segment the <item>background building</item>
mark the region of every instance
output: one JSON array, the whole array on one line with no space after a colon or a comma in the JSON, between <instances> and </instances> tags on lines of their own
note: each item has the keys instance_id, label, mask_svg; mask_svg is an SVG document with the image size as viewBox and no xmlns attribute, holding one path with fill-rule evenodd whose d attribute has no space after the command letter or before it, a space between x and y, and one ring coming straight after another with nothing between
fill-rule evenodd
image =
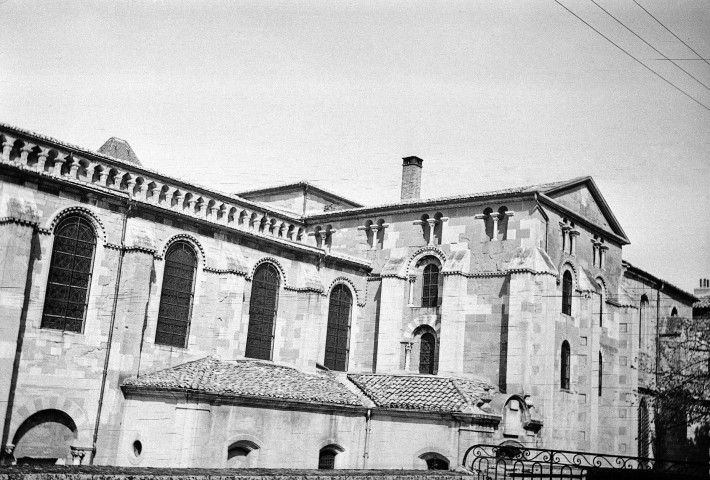
<instances>
[{"instance_id":1,"label":"background building","mask_svg":"<svg viewBox=\"0 0 710 480\"><path fill-rule=\"evenodd\" d=\"M58 461L147 466L341 468L443 468L457 466L467 448L476 443L497 443L634 455L653 454L646 434L650 414L642 395L655 386L645 367L657 360L659 340L675 317L691 318L695 297L623 261L621 248L630 242L591 177L484 193L424 200L419 198L423 160L404 157L400 203L367 207L305 182L236 194L221 193L144 168L125 140L110 139L97 153L3 124L0 196L0 305L0 400L6 461Z\"/></svg>"}]
</instances>

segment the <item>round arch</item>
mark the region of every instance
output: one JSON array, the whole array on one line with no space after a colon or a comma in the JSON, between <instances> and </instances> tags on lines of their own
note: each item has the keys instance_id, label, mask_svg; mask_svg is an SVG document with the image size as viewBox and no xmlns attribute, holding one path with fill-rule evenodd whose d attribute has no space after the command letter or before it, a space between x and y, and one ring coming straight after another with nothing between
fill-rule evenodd
<instances>
[{"instance_id":1,"label":"round arch","mask_svg":"<svg viewBox=\"0 0 710 480\"><path fill-rule=\"evenodd\" d=\"M100 240L100 245L104 246L106 242L106 230L99 216L92 210L86 207L80 206L76 206L59 210L51 217L44 232L51 235L54 234L56 228L60 221L68 216L75 215L83 216L93 227L97 238L97 244L99 244L99 238Z\"/></svg>"},{"instance_id":2,"label":"round arch","mask_svg":"<svg viewBox=\"0 0 710 480\"><path fill-rule=\"evenodd\" d=\"M71 447L78 436L78 429L73 419L63 411L56 409L45 409L36 412L27 418L18 428L12 438L12 442L15 446L13 454L19 463L40 464L65 463L70 463L72 458Z\"/></svg>"},{"instance_id":3,"label":"round arch","mask_svg":"<svg viewBox=\"0 0 710 480\"><path fill-rule=\"evenodd\" d=\"M184 234L177 234L172 236L166 241L164 243L161 249L159 249L161 255L156 255L156 258L163 260L169 248L174 244L181 241L191 245L199 259L197 263L204 269L206 264L206 258L203 246L201 244L198 239L191 235L182 233Z\"/></svg>"},{"instance_id":4,"label":"round arch","mask_svg":"<svg viewBox=\"0 0 710 480\"><path fill-rule=\"evenodd\" d=\"M288 283L285 269L284 268L280 261L273 257L269 256L260 259L254 264L249 273L247 280L251 281L256 271L262 264L266 263L270 263L274 265L278 271L280 276L281 284L281 288L290 287L290 283Z\"/></svg>"}]
</instances>

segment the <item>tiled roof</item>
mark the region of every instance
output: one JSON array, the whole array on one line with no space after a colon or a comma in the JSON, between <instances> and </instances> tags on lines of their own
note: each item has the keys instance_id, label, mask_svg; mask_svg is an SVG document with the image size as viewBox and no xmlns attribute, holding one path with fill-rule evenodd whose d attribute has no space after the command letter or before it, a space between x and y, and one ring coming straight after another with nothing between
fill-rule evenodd
<instances>
[{"instance_id":1,"label":"tiled roof","mask_svg":"<svg viewBox=\"0 0 710 480\"><path fill-rule=\"evenodd\" d=\"M530 194L540 192L545 192L586 180L591 177L580 177L569 180L553 182L484 192L424 199L404 199L394 203L390 203L371 206L366 206L330 212L307 215L306 218L313 219L335 215L343 214L364 213L374 210L384 210L392 208L401 208L427 206L438 204L444 204L459 201L475 200L481 198L497 197L513 195Z\"/></svg>"},{"instance_id":2,"label":"tiled roof","mask_svg":"<svg viewBox=\"0 0 710 480\"><path fill-rule=\"evenodd\" d=\"M693 304L693 308L702 309L706 309L710 308L710 295L707 296L701 297L700 297L698 301Z\"/></svg>"},{"instance_id":3,"label":"tiled roof","mask_svg":"<svg viewBox=\"0 0 710 480\"><path fill-rule=\"evenodd\" d=\"M330 374L326 373L307 374L292 368L254 360L222 361L211 356L201 359L125 380L122 386L155 390L192 391L232 396L304 402L319 404L330 404L362 406L361 400Z\"/></svg>"},{"instance_id":4,"label":"tiled roof","mask_svg":"<svg viewBox=\"0 0 710 480\"><path fill-rule=\"evenodd\" d=\"M115 137L111 137L99 148L98 152L132 163L139 165L142 164L127 141Z\"/></svg>"},{"instance_id":5,"label":"tiled roof","mask_svg":"<svg viewBox=\"0 0 710 480\"><path fill-rule=\"evenodd\" d=\"M278 191L284 192L298 190L313 190L320 193L340 200L355 208L364 206L363 205L324 188L318 186L306 180L301 180L301 181L282 184L239 192L235 195L245 198L249 198L260 194Z\"/></svg>"},{"instance_id":6,"label":"tiled roof","mask_svg":"<svg viewBox=\"0 0 710 480\"><path fill-rule=\"evenodd\" d=\"M483 402L490 401L492 395L495 391L493 386L480 380L422 375L403 375L351 374L347 377L360 388L378 407L385 408L435 412L464 412L471 413L473 409Z\"/></svg>"}]
</instances>

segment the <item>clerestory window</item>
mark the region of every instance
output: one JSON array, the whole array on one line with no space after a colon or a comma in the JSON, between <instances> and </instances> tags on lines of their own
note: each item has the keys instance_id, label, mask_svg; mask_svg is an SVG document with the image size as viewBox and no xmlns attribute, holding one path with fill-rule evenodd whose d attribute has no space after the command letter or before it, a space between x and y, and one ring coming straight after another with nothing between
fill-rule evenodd
<instances>
[{"instance_id":1,"label":"clerestory window","mask_svg":"<svg viewBox=\"0 0 710 480\"><path fill-rule=\"evenodd\" d=\"M197 266L197 256L191 245L186 242L175 242L167 251L165 257L165 264L158 317L156 332L155 343L183 348L187 346L187 342L193 299L195 274Z\"/></svg>"},{"instance_id":2,"label":"clerestory window","mask_svg":"<svg viewBox=\"0 0 710 480\"><path fill-rule=\"evenodd\" d=\"M96 242L96 234L90 222L82 216L76 215L64 218L56 227L41 326L43 328L82 333L89 296L89 288L91 280Z\"/></svg>"}]
</instances>

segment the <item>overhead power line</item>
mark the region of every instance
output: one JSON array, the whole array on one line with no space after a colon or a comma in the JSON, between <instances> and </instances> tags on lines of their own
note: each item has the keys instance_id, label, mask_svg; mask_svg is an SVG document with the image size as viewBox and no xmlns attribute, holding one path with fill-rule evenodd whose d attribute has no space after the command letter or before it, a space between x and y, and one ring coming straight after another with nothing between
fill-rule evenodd
<instances>
[{"instance_id":1,"label":"overhead power line","mask_svg":"<svg viewBox=\"0 0 710 480\"><path fill-rule=\"evenodd\" d=\"M624 53L638 63L665 82L678 91L709 112L710 112L710 108L683 90L651 68L612 40L590 24L567 7L558 0L553 0L567 11L586 25L595 32Z\"/></svg>"},{"instance_id":2,"label":"overhead power line","mask_svg":"<svg viewBox=\"0 0 710 480\"><path fill-rule=\"evenodd\" d=\"M691 47L684 41L680 38L653 15L645 8L635 0L633 0L636 4L650 16L666 30L678 40L695 54L697 55L699 59L704 61L706 64L710 65L710 62Z\"/></svg>"},{"instance_id":3,"label":"overhead power line","mask_svg":"<svg viewBox=\"0 0 710 480\"><path fill-rule=\"evenodd\" d=\"M668 57L635 32L630 28L618 19L612 14L607 10L600 5L594 0L589 0L594 4L623 27L651 48L656 52L664 57L664 59L669 61L678 68L692 78L706 89L710 90L710 87L701 81L674 61Z\"/></svg>"}]
</instances>

